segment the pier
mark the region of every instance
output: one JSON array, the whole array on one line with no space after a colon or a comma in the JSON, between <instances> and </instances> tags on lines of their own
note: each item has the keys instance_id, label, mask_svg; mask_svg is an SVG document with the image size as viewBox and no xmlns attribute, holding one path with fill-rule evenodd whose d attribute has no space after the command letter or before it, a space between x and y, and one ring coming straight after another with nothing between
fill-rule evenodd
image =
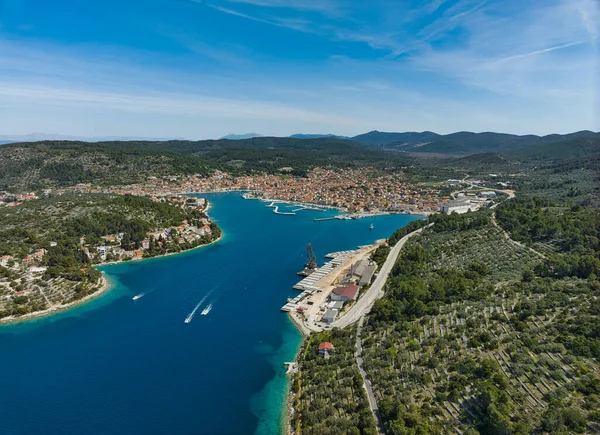
<instances>
[{"instance_id":1,"label":"pier","mask_svg":"<svg viewBox=\"0 0 600 435\"><path fill-rule=\"evenodd\" d=\"M287 368L286 375L290 375L296 373L298 370L298 363L296 362L285 362L284 365L288 367Z\"/></svg>"},{"instance_id":2,"label":"pier","mask_svg":"<svg viewBox=\"0 0 600 435\"><path fill-rule=\"evenodd\" d=\"M314 218L314 222L325 221L330 220L334 220L337 218L335 217L329 217L325 218Z\"/></svg>"},{"instance_id":3,"label":"pier","mask_svg":"<svg viewBox=\"0 0 600 435\"><path fill-rule=\"evenodd\" d=\"M286 304L281 309L281 311L288 312L303 310L303 308L299 305L301 301L318 291L322 291L322 286L318 285L320 281L329 276L332 272L337 271L337 268L359 253L359 250L347 250L328 254L324 257L332 259L310 275L293 286L294 289L302 291L302 293L294 298L290 298Z\"/></svg>"}]
</instances>

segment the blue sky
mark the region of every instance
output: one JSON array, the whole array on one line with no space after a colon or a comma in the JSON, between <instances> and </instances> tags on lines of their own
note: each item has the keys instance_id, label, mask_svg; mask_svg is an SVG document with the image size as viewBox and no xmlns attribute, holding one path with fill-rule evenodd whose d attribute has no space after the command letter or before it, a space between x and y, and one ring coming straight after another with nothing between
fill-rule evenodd
<instances>
[{"instance_id":1,"label":"blue sky","mask_svg":"<svg viewBox=\"0 0 600 435\"><path fill-rule=\"evenodd\" d=\"M257 132L268 135L287 135L301 132L352 135L376 129L383 131L432 131L447 133L462 130L544 134L588 129L600 131L600 7L597 0L236 0L0 0L0 135L40 132L90 136L134 136L214 138L231 133Z\"/></svg>"}]
</instances>

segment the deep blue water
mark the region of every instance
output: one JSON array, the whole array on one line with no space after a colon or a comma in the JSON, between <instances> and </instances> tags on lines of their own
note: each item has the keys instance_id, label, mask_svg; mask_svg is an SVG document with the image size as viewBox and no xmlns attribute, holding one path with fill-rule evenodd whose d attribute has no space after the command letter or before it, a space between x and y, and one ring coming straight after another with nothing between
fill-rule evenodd
<instances>
[{"instance_id":1,"label":"deep blue water","mask_svg":"<svg viewBox=\"0 0 600 435\"><path fill-rule=\"evenodd\" d=\"M126 434L280 434L287 384L283 362L293 360L301 338L288 317L279 310L289 296L298 294L291 287L298 281L295 273L303 267L307 242L312 242L321 263L325 253L353 248L385 237L418 217L395 215L362 220L313 222L313 218L336 214L332 212L301 211L295 216L276 215L261 202L243 200L237 193L206 195L214 206L209 212L225 232L225 237L217 244L175 256L104 267L114 286L111 291L79 307L45 318L0 327L0 435L74 434L99 435ZM183 320L207 293L209 297L188 325ZM199 315L206 303L213 303L213 309L205 316ZM149 293L135 302L131 298L142 291Z\"/></svg>"}]
</instances>

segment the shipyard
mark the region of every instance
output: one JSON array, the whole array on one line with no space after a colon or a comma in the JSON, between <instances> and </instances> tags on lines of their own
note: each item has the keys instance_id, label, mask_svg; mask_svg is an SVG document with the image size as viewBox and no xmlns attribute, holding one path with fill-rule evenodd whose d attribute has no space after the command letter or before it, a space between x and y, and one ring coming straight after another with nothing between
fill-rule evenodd
<instances>
[{"instance_id":1,"label":"shipyard","mask_svg":"<svg viewBox=\"0 0 600 435\"><path fill-rule=\"evenodd\" d=\"M328 253L325 257L327 261L319 267L311 243L307 248L307 261L302 270L297 274L304 278L292 287L302 293L293 298L289 298L281 310L288 313L292 319L303 333L318 332L331 328L331 324L337 319L344 315L360 296L362 290L369 286L377 272L377 265L371 257L376 248L386 241L381 240L372 245L360 246L355 249Z\"/></svg>"}]
</instances>

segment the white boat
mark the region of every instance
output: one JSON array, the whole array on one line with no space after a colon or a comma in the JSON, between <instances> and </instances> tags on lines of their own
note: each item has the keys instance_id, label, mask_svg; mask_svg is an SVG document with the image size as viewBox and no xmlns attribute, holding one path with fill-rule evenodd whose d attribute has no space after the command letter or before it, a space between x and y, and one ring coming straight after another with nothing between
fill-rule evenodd
<instances>
[{"instance_id":1,"label":"white boat","mask_svg":"<svg viewBox=\"0 0 600 435\"><path fill-rule=\"evenodd\" d=\"M210 312L212 308L212 304L210 304L206 307L205 307L201 313L202 316L206 315Z\"/></svg>"},{"instance_id":2,"label":"white boat","mask_svg":"<svg viewBox=\"0 0 600 435\"><path fill-rule=\"evenodd\" d=\"M199 308L209 296L212 292L212 289L208 294L203 297L201 301L197 304L193 310L186 318L184 322L186 323L186 324L191 322L196 312ZM208 305L211 307L212 309L212 305ZM204 313L205 309L202 313Z\"/></svg>"},{"instance_id":3,"label":"white boat","mask_svg":"<svg viewBox=\"0 0 600 435\"><path fill-rule=\"evenodd\" d=\"M374 226L372 223L369 228L371 230L375 229L374 228Z\"/></svg>"},{"instance_id":4,"label":"white boat","mask_svg":"<svg viewBox=\"0 0 600 435\"><path fill-rule=\"evenodd\" d=\"M145 293L141 293L137 295L136 295L131 299L134 300L134 301L139 299L145 295Z\"/></svg>"}]
</instances>

